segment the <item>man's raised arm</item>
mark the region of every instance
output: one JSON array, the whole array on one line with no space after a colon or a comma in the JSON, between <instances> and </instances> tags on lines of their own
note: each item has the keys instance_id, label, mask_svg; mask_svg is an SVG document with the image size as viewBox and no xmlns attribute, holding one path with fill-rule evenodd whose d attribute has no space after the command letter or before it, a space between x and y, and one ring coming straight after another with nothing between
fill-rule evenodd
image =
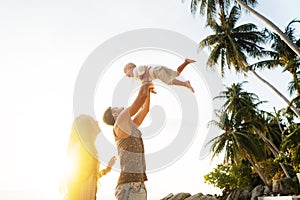
<instances>
[{"instance_id":1,"label":"man's raised arm","mask_svg":"<svg viewBox=\"0 0 300 200\"><path fill-rule=\"evenodd\" d=\"M132 104L129 108L129 110L130 116L134 116L139 110L143 105L147 98L149 92L149 88L150 82L145 81L140 88L139 92L136 98Z\"/></svg>"}]
</instances>

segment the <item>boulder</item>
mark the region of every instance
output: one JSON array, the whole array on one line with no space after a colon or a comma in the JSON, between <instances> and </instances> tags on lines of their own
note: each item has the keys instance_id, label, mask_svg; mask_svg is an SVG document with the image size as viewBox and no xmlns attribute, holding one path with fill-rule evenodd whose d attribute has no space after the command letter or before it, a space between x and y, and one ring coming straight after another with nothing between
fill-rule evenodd
<instances>
[{"instance_id":1,"label":"boulder","mask_svg":"<svg viewBox=\"0 0 300 200\"><path fill-rule=\"evenodd\" d=\"M179 193L175 195L168 199L169 200L184 200L192 195L188 193Z\"/></svg>"},{"instance_id":2,"label":"boulder","mask_svg":"<svg viewBox=\"0 0 300 200\"><path fill-rule=\"evenodd\" d=\"M228 196L226 200L239 200L239 198L241 191L239 190L233 190Z\"/></svg>"},{"instance_id":3,"label":"boulder","mask_svg":"<svg viewBox=\"0 0 300 200\"><path fill-rule=\"evenodd\" d=\"M251 196L251 192L248 191L250 190L241 190L235 189L237 190L233 190L227 197L226 200L249 200Z\"/></svg>"},{"instance_id":4,"label":"boulder","mask_svg":"<svg viewBox=\"0 0 300 200\"><path fill-rule=\"evenodd\" d=\"M216 200L218 199L210 195L203 195L202 193L198 193L185 199L183 200Z\"/></svg>"},{"instance_id":5,"label":"boulder","mask_svg":"<svg viewBox=\"0 0 300 200\"><path fill-rule=\"evenodd\" d=\"M198 199L201 200L216 200L218 199L212 196L206 195L203 196L202 196Z\"/></svg>"},{"instance_id":6,"label":"boulder","mask_svg":"<svg viewBox=\"0 0 300 200\"><path fill-rule=\"evenodd\" d=\"M266 196L270 196L271 194L271 192L269 188L270 187L264 186L264 190L263 195Z\"/></svg>"},{"instance_id":7,"label":"boulder","mask_svg":"<svg viewBox=\"0 0 300 200\"><path fill-rule=\"evenodd\" d=\"M291 178L285 177L286 178L277 179L273 180L272 188L272 192L275 194L286 195L291 195L289 194L293 193L293 182Z\"/></svg>"},{"instance_id":8,"label":"boulder","mask_svg":"<svg viewBox=\"0 0 300 200\"><path fill-rule=\"evenodd\" d=\"M281 179L280 180L281 184L280 185L280 194L283 195L290 195L292 193L293 185L294 185L293 182L292 178L286 177Z\"/></svg>"},{"instance_id":9,"label":"boulder","mask_svg":"<svg viewBox=\"0 0 300 200\"><path fill-rule=\"evenodd\" d=\"M198 193L185 199L186 200L199 200L201 196L202 198L203 194L202 193Z\"/></svg>"},{"instance_id":10,"label":"boulder","mask_svg":"<svg viewBox=\"0 0 300 200\"><path fill-rule=\"evenodd\" d=\"M280 192L281 183L280 179L274 179L272 183L272 193L275 194L279 194Z\"/></svg>"},{"instance_id":11,"label":"boulder","mask_svg":"<svg viewBox=\"0 0 300 200\"><path fill-rule=\"evenodd\" d=\"M248 190L242 190L239 197L239 200L249 200L251 196L251 192Z\"/></svg>"},{"instance_id":12,"label":"boulder","mask_svg":"<svg viewBox=\"0 0 300 200\"><path fill-rule=\"evenodd\" d=\"M259 199L256 197L262 196L264 191L264 187L263 185L259 185L257 186L252 190L251 195L251 199L249 200L255 200Z\"/></svg>"},{"instance_id":13,"label":"boulder","mask_svg":"<svg viewBox=\"0 0 300 200\"><path fill-rule=\"evenodd\" d=\"M175 195L172 194L174 193L171 193L169 194L165 197L160 200L168 200Z\"/></svg>"}]
</instances>

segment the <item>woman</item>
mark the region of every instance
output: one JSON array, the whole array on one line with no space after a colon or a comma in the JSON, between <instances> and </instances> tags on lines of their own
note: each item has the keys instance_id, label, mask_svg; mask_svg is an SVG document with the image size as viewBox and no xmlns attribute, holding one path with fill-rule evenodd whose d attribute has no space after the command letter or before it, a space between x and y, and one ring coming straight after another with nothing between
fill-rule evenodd
<instances>
[{"instance_id":1,"label":"woman","mask_svg":"<svg viewBox=\"0 0 300 200\"><path fill-rule=\"evenodd\" d=\"M67 150L68 167L65 179L65 195L64 200L96 200L97 186L97 182L99 178L109 172L116 159L114 156L111 158L106 169L99 171L99 167L100 163L98 159L97 151L94 144L96 137L100 132L100 129L97 122L91 117L87 115L81 115L74 120Z\"/></svg>"}]
</instances>

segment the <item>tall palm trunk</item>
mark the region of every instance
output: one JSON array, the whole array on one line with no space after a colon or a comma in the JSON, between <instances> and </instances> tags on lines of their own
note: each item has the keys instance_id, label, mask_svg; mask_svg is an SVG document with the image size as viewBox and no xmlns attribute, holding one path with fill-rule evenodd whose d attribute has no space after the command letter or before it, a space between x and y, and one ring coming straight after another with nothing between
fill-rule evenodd
<instances>
[{"instance_id":1,"label":"tall palm trunk","mask_svg":"<svg viewBox=\"0 0 300 200\"><path fill-rule=\"evenodd\" d=\"M260 80L267 85L278 95L288 104L289 107L290 105L291 110L296 114L299 119L300 119L300 113L297 109L297 108L293 106L289 100L279 91L271 84L259 75L253 70L251 69L250 71ZM244 66L245 69L248 69L249 68L247 63L246 62L246 61L241 60L241 62Z\"/></svg>"},{"instance_id":2,"label":"tall palm trunk","mask_svg":"<svg viewBox=\"0 0 300 200\"><path fill-rule=\"evenodd\" d=\"M300 55L300 50L297 46L297 45L292 42L275 24L259 13L244 3L240 0L235 0L239 5L248 11L261 20L267 24L276 34L280 36L280 38L296 53L299 57Z\"/></svg>"},{"instance_id":3,"label":"tall palm trunk","mask_svg":"<svg viewBox=\"0 0 300 200\"><path fill-rule=\"evenodd\" d=\"M275 91L275 93L279 95L290 107L296 115L300 118L300 114L298 110L292 105L291 104L287 98L282 94L271 84L260 76L253 70L250 71L259 79L266 84ZM275 158L279 156L280 152L276 146L266 137L265 136L264 134L259 131L257 131L261 138L267 143L269 148L275 157ZM284 165L281 163L279 163L282 169L287 177L291 177L290 176Z\"/></svg>"},{"instance_id":4,"label":"tall palm trunk","mask_svg":"<svg viewBox=\"0 0 300 200\"><path fill-rule=\"evenodd\" d=\"M278 95L288 104L289 107L290 105L291 110L296 114L299 119L300 117L300 113L297 109L297 108L293 106L289 100L280 92L271 84L260 76L253 70L250 71L259 79L267 85Z\"/></svg>"},{"instance_id":5,"label":"tall palm trunk","mask_svg":"<svg viewBox=\"0 0 300 200\"><path fill-rule=\"evenodd\" d=\"M280 154L280 153L279 149L275 146L273 142L268 139L263 133L256 128L254 126L254 128L256 132L262 139L267 145L270 151L271 151L275 158L277 158ZM280 162L279 164L286 176L290 178L290 176L288 172L283 163Z\"/></svg>"},{"instance_id":6,"label":"tall palm trunk","mask_svg":"<svg viewBox=\"0 0 300 200\"><path fill-rule=\"evenodd\" d=\"M272 190L272 189L268 183L268 182L260 167L250 158L247 156L248 161L249 161L259 176L264 183L268 188L271 192Z\"/></svg>"},{"instance_id":7,"label":"tall palm trunk","mask_svg":"<svg viewBox=\"0 0 300 200\"><path fill-rule=\"evenodd\" d=\"M298 117L299 119L300 117L300 112L292 105L291 104L287 98L282 94L271 84L260 76L253 70L251 69L250 71L260 80L266 84L267 85L287 103ZM256 130L259 135L265 142L273 154L275 158L279 156L280 152L276 146L262 133L258 130L256 128ZM291 177L290 176L284 165L281 162L280 165L282 169L287 177ZM247 65L246 61L241 61L245 68L246 70L248 67L248 63Z\"/></svg>"},{"instance_id":8,"label":"tall palm trunk","mask_svg":"<svg viewBox=\"0 0 300 200\"><path fill-rule=\"evenodd\" d=\"M297 92L299 97L300 93L300 88L298 78L296 72L291 72L293 76L293 78L295 85L296 88L295 89Z\"/></svg>"}]
</instances>

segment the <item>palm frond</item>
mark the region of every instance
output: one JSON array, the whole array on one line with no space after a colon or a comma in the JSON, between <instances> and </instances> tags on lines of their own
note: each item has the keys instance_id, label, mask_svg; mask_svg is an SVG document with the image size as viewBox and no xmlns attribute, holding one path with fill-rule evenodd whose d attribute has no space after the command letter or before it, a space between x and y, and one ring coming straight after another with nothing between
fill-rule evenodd
<instances>
[{"instance_id":1,"label":"palm frond","mask_svg":"<svg viewBox=\"0 0 300 200\"><path fill-rule=\"evenodd\" d=\"M281 64L280 60L275 60L271 59L273 60L268 60L260 61L256 63L249 65L249 68L254 70L259 69L266 69L264 68L270 69L274 68L280 65Z\"/></svg>"},{"instance_id":2,"label":"palm frond","mask_svg":"<svg viewBox=\"0 0 300 200\"><path fill-rule=\"evenodd\" d=\"M241 15L241 11L239 7L235 6L231 9L231 10L229 15L227 19L227 24L230 29L233 29L233 26L234 28L236 24Z\"/></svg>"}]
</instances>

